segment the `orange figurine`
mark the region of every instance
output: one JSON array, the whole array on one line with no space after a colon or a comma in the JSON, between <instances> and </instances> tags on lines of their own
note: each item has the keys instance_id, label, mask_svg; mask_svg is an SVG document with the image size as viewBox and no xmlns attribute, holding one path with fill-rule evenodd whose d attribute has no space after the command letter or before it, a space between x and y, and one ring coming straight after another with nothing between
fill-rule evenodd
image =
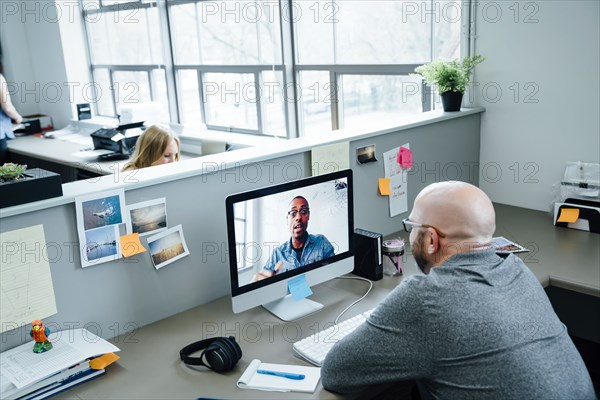
<instances>
[{"instance_id":1,"label":"orange figurine","mask_svg":"<svg viewBox=\"0 0 600 400\"><path fill-rule=\"evenodd\" d=\"M45 327L41 320L36 320L32 322L32 328L30 332L31 337L35 340L35 344L33 348L33 353L42 353L49 350L53 347L49 341L47 336L50 334L49 328Z\"/></svg>"}]
</instances>

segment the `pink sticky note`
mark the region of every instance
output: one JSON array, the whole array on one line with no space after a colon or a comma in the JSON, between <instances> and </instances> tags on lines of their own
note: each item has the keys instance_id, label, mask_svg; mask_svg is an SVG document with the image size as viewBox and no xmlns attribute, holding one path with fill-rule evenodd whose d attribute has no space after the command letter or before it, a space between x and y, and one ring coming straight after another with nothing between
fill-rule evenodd
<instances>
[{"instance_id":1,"label":"pink sticky note","mask_svg":"<svg viewBox=\"0 0 600 400\"><path fill-rule=\"evenodd\" d=\"M403 169L408 169L412 168L413 163L412 158L412 152L411 150L404 147L400 147L400 149L398 153L397 160L398 164L400 164Z\"/></svg>"}]
</instances>

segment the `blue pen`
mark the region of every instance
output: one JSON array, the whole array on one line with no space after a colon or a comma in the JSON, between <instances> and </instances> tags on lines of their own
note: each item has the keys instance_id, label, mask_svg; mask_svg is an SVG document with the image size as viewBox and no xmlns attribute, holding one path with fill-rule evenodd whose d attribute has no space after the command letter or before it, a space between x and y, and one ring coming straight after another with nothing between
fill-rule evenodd
<instances>
[{"instance_id":1,"label":"blue pen","mask_svg":"<svg viewBox=\"0 0 600 400\"><path fill-rule=\"evenodd\" d=\"M302 380L306 377L305 376L304 374L299 374L284 372L265 370L257 370L257 373L266 375L270 375L282 377L289 379L298 380Z\"/></svg>"}]
</instances>

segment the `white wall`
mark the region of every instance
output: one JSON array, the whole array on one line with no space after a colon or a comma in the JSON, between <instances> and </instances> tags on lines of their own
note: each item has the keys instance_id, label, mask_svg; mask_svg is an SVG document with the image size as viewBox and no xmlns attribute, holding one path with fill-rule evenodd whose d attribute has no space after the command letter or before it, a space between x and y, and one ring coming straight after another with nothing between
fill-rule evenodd
<instances>
[{"instance_id":1,"label":"white wall","mask_svg":"<svg viewBox=\"0 0 600 400\"><path fill-rule=\"evenodd\" d=\"M27 0L29 1L0 2L0 38L4 55L4 64L7 81L16 83L18 88L11 97L18 111L23 115L38 113L50 115L56 128L61 128L67 125L74 115L72 103L82 101L82 86L90 81L77 0ZM73 87L71 82L77 82L81 86Z\"/></svg>"},{"instance_id":2,"label":"white wall","mask_svg":"<svg viewBox=\"0 0 600 400\"><path fill-rule=\"evenodd\" d=\"M487 108L482 116L481 163L480 185L496 202L547 211L552 198L552 185L562 178L566 161L600 161L600 147L599 100L600 2L596 0L574 1L539 1L480 1L478 7L476 52L487 57L486 61L477 67L474 81L480 85L473 90L477 104Z\"/></svg>"},{"instance_id":3,"label":"white wall","mask_svg":"<svg viewBox=\"0 0 600 400\"><path fill-rule=\"evenodd\" d=\"M22 87L31 88L35 87L35 79L33 71L31 52L28 37L26 33L25 25L21 22L21 15L12 15L3 1L0 5L0 41L2 45L4 74L8 84L8 89L11 94L11 99L17 110L23 115L33 114L39 112L39 105L33 101L28 103L24 97Z\"/></svg>"}]
</instances>

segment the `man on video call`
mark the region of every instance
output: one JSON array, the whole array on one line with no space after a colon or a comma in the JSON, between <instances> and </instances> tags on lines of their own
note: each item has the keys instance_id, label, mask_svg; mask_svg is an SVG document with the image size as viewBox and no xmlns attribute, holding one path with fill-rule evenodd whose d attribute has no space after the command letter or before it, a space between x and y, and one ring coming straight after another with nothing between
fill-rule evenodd
<instances>
[{"instance_id":1,"label":"man on video call","mask_svg":"<svg viewBox=\"0 0 600 400\"><path fill-rule=\"evenodd\" d=\"M257 281L270 277L279 273L284 272L325 259L334 255L334 248L324 235L312 235L307 232L308 224L310 217L310 211L308 202L303 196L297 196L291 200L289 205L286 218L291 236L289 240L275 248L268 261L262 270L253 277L253 281Z\"/></svg>"},{"instance_id":2,"label":"man on video call","mask_svg":"<svg viewBox=\"0 0 600 400\"><path fill-rule=\"evenodd\" d=\"M326 357L321 370L323 388L336 392L351 393L365 389L370 385L415 380L421 397L427 399L595 399L595 394L589 374L563 323L559 320L538 280L516 255L499 256L490 245L495 229L495 212L490 199L478 188L465 182L440 182L428 186L416 197L410 217L403 221L404 229L409 232L414 259L423 273L404 278L357 329L335 344Z\"/></svg>"}]
</instances>

